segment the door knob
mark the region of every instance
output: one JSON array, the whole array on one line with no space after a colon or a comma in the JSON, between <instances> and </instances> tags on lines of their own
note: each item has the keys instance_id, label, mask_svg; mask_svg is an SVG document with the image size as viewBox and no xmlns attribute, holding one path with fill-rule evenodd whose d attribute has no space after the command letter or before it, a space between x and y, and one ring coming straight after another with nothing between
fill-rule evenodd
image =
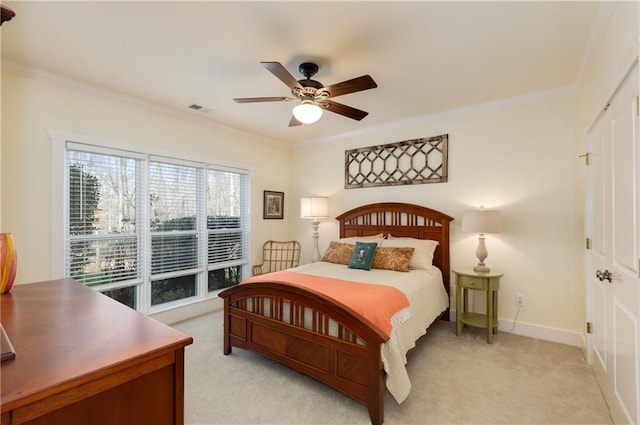
<instances>
[{"instance_id":1,"label":"door knob","mask_svg":"<svg viewBox=\"0 0 640 425\"><path fill-rule=\"evenodd\" d=\"M599 270L596 271L596 277L601 281L607 280L610 284L612 281L612 276L611 272L605 269L605 271L604 272Z\"/></svg>"}]
</instances>

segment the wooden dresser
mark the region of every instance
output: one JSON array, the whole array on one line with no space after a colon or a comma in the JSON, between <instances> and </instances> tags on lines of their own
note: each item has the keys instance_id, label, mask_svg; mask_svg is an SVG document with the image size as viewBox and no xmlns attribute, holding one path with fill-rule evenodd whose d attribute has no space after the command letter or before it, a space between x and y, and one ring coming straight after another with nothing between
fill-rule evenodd
<instances>
[{"instance_id":1,"label":"wooden dresser","mask_svg":"<svg viewBox=\"0 0 640 425\"><path fill-rule=\"evenodd\" d=\"M98 425L152 425L173 424L180 425L184 424L184 347L194 342L191 337L145 316L71 279L62 279L15 286L9 294L0 295L1 322L16 352L15 358L0 363L1 389L0 401L1 425L35 424Z\"/></svg>"}]
</instances>

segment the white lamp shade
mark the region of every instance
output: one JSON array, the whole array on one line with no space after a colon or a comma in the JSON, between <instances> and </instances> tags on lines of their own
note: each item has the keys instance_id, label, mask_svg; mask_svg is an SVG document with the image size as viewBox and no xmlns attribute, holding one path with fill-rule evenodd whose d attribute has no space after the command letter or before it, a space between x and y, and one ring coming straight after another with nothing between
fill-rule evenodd
<instances>
[{"instance_id":1,"label":"white lamp shade","mask_svg":"<svg viewBox=\"0 0 640 425\"><path fill-rule=\"evenodd\" d=\"M309 124L313 123L317 121L322 117L323 109L314 104L310 101L304 101L299 105L295 106L292 111L295 118L304 124Z\"/></svg>"},{"instance_id":2,"label":"white lamp shade","mask_svg":"<svg viewBox=\"0 0 640 425\"><path fill-rule=\"evenodd\" d=\"M300 203L301 218L311 219L326 218L329 216L329 198L325 197L310 197L308 198L301 198Z\"/></svg>"},{"instance_id":3,"label":"white lamp shade","mask_svg":"<svg viewBox=\"0 0 640 425\"><path fill-rule=\"evenodd\" d=\"M500 211L494 210L487 210L482 209L478 210L469 210L464 212L462 222L462 232L481 233L499 233L501 230L501 220Z\"/></svg>"}]
</instances>

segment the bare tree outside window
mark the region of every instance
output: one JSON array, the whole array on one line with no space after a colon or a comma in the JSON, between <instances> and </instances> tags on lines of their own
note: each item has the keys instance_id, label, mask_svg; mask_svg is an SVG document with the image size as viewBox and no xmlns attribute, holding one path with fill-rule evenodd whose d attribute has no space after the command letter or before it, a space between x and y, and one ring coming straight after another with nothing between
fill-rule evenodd
<instances>
[{"instance_id":1,"label":"bare tree outside window","mask_svg":"<svg viewBox=\"0 0 640 425\"><path fill-rule=\"evenodd\" d=\"M163 161L128 157L126 153L113 155L93 152L68 149L68 196L67 275L74 278L135 309L146 309L166 303L175 303L240 283L248 262L248 173L221 170L200 164L188 165L170 159ZM142 305L140 288L148 286L150 290ZM148 233L149 239L147 247L142 243ZM140 270L142 264L148 264L148 270ZM204 245L200 236L207 237Z\"/></svg>"}]
</instances>

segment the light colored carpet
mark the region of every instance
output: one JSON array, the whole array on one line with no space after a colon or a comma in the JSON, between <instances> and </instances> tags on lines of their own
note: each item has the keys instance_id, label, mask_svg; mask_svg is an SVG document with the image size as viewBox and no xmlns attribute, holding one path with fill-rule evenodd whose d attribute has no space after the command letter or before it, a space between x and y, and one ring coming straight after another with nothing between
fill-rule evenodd
<instances>
[{"instance_id":1,"label":"light colored carpet","mask_svg":"<svg viewBox=\"0 0 640 425\"><path fill-rule=\"evenodd\" d=\"M387 391L385 398L385 424L613 424L608 409L593 373L578 348L500 332L495 338L493 345L486 344L486 334L478 329L465 329L462 336L456 338L454 323L440 321L409 358L408 368L412 383L412 390L407 400L399 406ZM228 356L222 355L222 312L218 311L176 324L176 328L192 336L195 343L185 349L185 421L186 425L213 424L370 424L366 407L336 391L288 368L257 355L237 348Z\"/></svg>"}]
</instances>

